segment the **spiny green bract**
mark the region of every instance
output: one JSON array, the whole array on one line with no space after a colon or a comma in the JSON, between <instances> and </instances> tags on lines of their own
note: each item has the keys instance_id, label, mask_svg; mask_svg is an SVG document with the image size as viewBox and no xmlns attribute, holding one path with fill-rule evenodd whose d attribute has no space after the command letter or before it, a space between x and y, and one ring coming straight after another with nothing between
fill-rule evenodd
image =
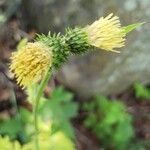
<instances>
[{"instance_id":1,"label":"spiny green bract","mask_svg":"<svg viewBox=\"0 0 150 150\"><path fill-rule=\"evenodd\" d=\"M68 28L66 29L65 40L66 42L70 48L70 52L74 54L81 54L86 52L86 50L87 52L90 46L88 42L88 37L85 31L81 28L76 28L74 29Z\"/></svg>"},{"instance_id":2,"label":"spiny green bract","mask_svg":"<svg viewBox=\"0 0 150 150\"><path fill-rule=\"evenodd\" d=\"M61 64L67 61L68 57L70 52L69 51L68 45L65 42L65 40L63 36L60 36L60 34L56 34L52 35L49 33L47 36L43 34L42 35L38 35L38 38L37 36L36 41L40 41L47 45L49 47L53 54L53 64L54 68L59 68Z\"/></svg>"}]
</instances>

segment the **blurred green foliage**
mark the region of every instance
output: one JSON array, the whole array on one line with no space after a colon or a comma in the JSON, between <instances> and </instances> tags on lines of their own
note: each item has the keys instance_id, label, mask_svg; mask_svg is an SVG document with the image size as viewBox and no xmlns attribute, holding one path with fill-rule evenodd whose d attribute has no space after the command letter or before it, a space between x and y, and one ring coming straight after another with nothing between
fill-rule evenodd
<instances>
[{"instance_id":1,"label":"blurred green foliage","mask_svg":"<svg viewBox=\"0 0 150 150\"><path fill-rule=\"evenodd\" d=\"M27 127L28 124L29 126L29 119L31 115L31 113L26 110L27 109L21 108L20 109L18 113L20 113L6 120L1 120L0 123L0 135L8 135L10 139L14 140L17 139L22 143L24 143L28 141L30 137L31 132L28 132Z\"/></svg>"},{"instance_id":2,"label":"blurred green foliage","mask_svg":"<svg viewBox=\"0 0 150 150\"><path fill-rule=\"evenodd\" d=\"M87 114L84 121L84 126L94 133L99 139L101 143L101 146L105 149L122 150L147 150L146 146L140 141L135 139L134 132L132 124L132 117L129 113L128 115L125 105L121 102L117 100L111 100L101 95L97 95L89 102L85 102L83 106L84 112L85 110ZM55 88L49 97L42 97L38 113L39 113L39 121L40 131L39 135L40 143L40 148L44 150L76 150L75 145L72 140L75 138L74 130L73 126L71 122L73 118L77 116L78 108L78 103L73 101L74 97L72 93L66 90L61 86L56 88ZM11 148L15 145L18 150L26 150L34 148L34 140L33 142L34 132L33 117L32 113L27 110L23 108L19 108L16 115L6 120L0 121L0 136L1 134L0 141L1 148L3 145L3 150L7 150L7 147ZM134 84L135 94L138 99L139 98L150 99L150 89L145 87L139 83ZM38 88L38 85L34 85L28 89L29 98L30 102L34 105L34 96ZM10 142L9 139L14 141L16 140L20 142ZM19 144L23 144L23 147Z\"/></svg>"},{"instance_id":3,"label":"blurred green foliage","mask_svg":"<svg viewBox=\"0 0 150 150\"><path fill-rule=\"evenodd\" d=\"M72 140L75 138L74 131L71 121L71 119L77 115L78 107L77 103L73 102L73 95L72 93L67 91L62 87L58 87L53 91L49 98L42 97L38 113L39 113L39 124L41 133L39 133L40 144L40 148L44 150L63 150L61 149L68 150L75 150L75 148L74 144ZM33 117L32 113L27 110L23 108L20 108L15 116L9 119L1 121L0 124L0 135L9 137L9 139L14 140L18 140L24 145L22 150L25 150L33 149L34 145L33 134L34 136L34 130ZM34 100L33 102L34 95L38 87L37 85L33 86L28 89L28 95L30 92L30 96L29 96L32 100L29 101L33 103L34 106ZM10 143L7 137L6 139L1 138L0 140L0 144L3 143L8 142L8 147L12 147L13 144ZM20 143L16 144L18 150L21 150L20 147ZM3 150L7 150L7 146L3 144L6 149L3 148Z\"/></svg>"},{"instance_id":4,"label":"blurred green foliage","mask_svg":"<svg viewBox=\"0 0 150 150\"><path fill-rule=\"evenodd\" d=\"M148 88L144 87L144 85L138 82L134 84L135 94L137 98L142 98L148 100L150 100L150 88Z\"/></svg>"},{"instance_id":5,"label":"blurred green foliage","mask_svg":"<svg viewBox=\"0 0 150 150\"><path fill-rule=\"evenodd\" d=\"M41 134L39 134L40 144L39 146L40 150L75 150L75 146L74 143L61 132L57 132L57 133L51 136L50 137L47 133L49 132L45 132ZM30 142L23 145L22 145L17 141L10 141L8 137L7 136L3 137L0 136L0 149L3 150L13 150L11 149L18 150L33 150L34 148L34 141L33 138Z\"/></svg>"},{"instance_id":6,"label":"blurred green foliage","mask_svg":"<svg viewBox=\"0 0 150 150\"><path fill-rule=\"evenodd\" d=\"M88 114L84 121L84 125L88 128L92 130L102 142L100 143L106 148L112 148L116 150L122 150L127 149L127 148L131 141L134 136L134 133L132 125L132 117L126 111L125 105L122 103L118 101L114 100L110 100L103 96L99 95L97 96L96 96L94 100L88 103L85 103L84 106L84 110L87 111Z\"/></svg>"},{"instance_id":7,"label":"blurred green foliage","mask_svg":"<svg viewBox=\"0 0 150 150\"><path fill-rule=\"evenodd\" d=\"M41 115L42 113L42 118L46 119L50 119L52 122L52 133L54 133L60 130L64 132L68 136L72 138L74 137L74 131L71 123L71 119L77 115L78 106L77 103L73 102L73 94L65 90L64 89L63 87L59 87L55 89L49 99L46 99L44 103L42 105L40 109Z\"/></svg>"}]
</instances>

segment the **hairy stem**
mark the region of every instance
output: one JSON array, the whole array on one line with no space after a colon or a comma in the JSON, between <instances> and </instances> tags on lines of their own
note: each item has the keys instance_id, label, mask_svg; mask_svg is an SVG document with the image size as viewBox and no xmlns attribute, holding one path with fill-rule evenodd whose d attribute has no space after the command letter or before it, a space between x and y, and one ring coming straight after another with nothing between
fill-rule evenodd
<instances>
[{"instance_id":1,"label":"hairy stem","mask_svg":"<svg viewBox=\"0 0 150 150\"><path fill-rule=\"evenodd\" d=\"M46 86L51 76L51 71L48 71L45 76L41 82L40 86L39 86L37 94L35 98L34 114L34 120L35 134L35 150L39 150L39 144L38 135L39 131L38 122L38 108L41 96L42 96L44 89Z\"/></svg>"}]
</instances>

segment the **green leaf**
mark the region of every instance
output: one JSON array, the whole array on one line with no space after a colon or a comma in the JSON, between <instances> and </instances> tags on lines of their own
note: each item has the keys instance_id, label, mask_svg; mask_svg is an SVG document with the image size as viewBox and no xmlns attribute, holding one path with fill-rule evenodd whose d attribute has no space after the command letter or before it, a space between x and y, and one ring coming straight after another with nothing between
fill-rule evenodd
<instances>
[{"instance_id":1,"label":"green leaf","mask_svg":"<svg viewBox=\"0 0 150 150\"><path fill-rule=\"evenodd\" d=\"M71 92L65 91L63 87L61 86L59 87L54 90L50 99L56 99L54 100L58 99L56 100L64 102L67 101L71 101L73 97L73 94Z\"/></svg>"},{"instance_id":2,"label":"green leaf","mask_svg":"<svg viewBox=\"0 0 150 150\"><path fill-rule=\"evenodd\" d=\"M19 115L14 116L11 118L7 120L4 120L0 122L0 134L2 135L6 135L10 137L10 139L20 139L18 140L22 143L24 143L28 141L30 137L29 137L31 133L27 133L27 127L26 129L27 123L28 123L32 121L31 118L32 120L31 116L33 116L30 114L32 113L27 110L23 108L20 108L19 111Z\"/></svg>"},{"instance_id":3,"label":"green leaf","mask_svg":"<svg viewBox=\"0 0 150 150\"><path fill-rule=\"evenodd\" d=\"M10 138L16 139L14 138L16 138L18 133L22 130L22 124L18 118L12 118L6 121L4 121L0 123L0 134L6 134L10 136Z\"/></svg>"},{"instance_id":4,"label":"green leaf","mask_svg":"<svg viewBox=\"0 0 150 150\"><path fill-rule=\"evenodd\" d=\"M128 148L127 147L130 143L132 139L134 136L134 131L132 125L132 119L131 115L127 113L125 105L120 101L116 100L111 100L106 97L101 95L97 95L93 101L88 104L86 101L86 105L85 109L88 114L85 119L84 121L84 125L88 128L92 130L98 138L102 141L103 145L103 147L107 149L111 149L113 145L113 149L119 150L123 150ZM95 103L94 106L96 107L90 107L91 105L91 103Z\"/></svg>"},{"instance_id":5,"label":"green leaf","mask_svg":"<svg viewBox=\"0 0 150 150\"><path fill-rule=\"evenodd\" d=\"M32 117L32 113L26 109L22 107L19 109L20 119L22 122L23 123L25 124L31 122L32 120L31 115Z\"/></svg>"},{"instance_id":6,"label":"green leaf","mask_svg":"<svg viewBox=\"0 0 150 150\"><path fill-rule=\"evenodd\" d=\"M17 50L21 49L23 47L27 44L28 40L27 38L22 38L24 39L21 39L17 46Z\"/></svg>"},{"instance_id":7,"label":"green leaf","mask_svg":"<svg viewBox=\"0 0 150 150\"><path fill-rule=\"evenodd\" d=\"M139 27L144 24L144 22L142 23L137 23L133 24L123 27L123 33L127 34L128 33Z\"/></svg>"},{"instance_id":8,"label":"green leaf","mask_svg":"<svg viewBox=\"0 0 150 150\"><path fill-rule=\"evenodd\" d=\"M78 105L74 102L72 101L73 97L73 94L67 91L65 91L63 87L57 87L53 92L51 96L51 98L43 103L40 109L40 113L41 113L43 119L51 119L52 125L52 132L54 133L59 130L63 131L66 135L72 138L74 137L74 133L73 128L71 124L71 119L77 115Z\"/></svg>"},{"instance_id":9,"label":"green leaf","mask_svg":"<svg viewBox=\"0 0 150 150\"><path fill-rule=\"evenodd\" d=\"M134 87L135 91L135 94L137 98L143 98L147 100L150 100L150 89L149 89L145 87L140 83L136 82L138 83L135 83Z\"/></svg>"}]
</instances>

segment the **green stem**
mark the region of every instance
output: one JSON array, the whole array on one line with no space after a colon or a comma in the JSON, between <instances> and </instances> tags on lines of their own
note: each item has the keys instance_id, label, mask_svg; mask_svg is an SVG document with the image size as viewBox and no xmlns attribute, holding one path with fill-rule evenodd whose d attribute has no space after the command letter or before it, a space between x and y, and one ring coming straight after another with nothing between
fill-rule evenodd
<instances>
[{"instance_id":1,"label":"green stem","mask_svg":"<svg viewBox=\"0 0 150 150\"><path fill-rule=\"evenodd\" d=\"M39 86L37 94L35 98L34 114L34 120L35 134L35 150L39 150L39 144L38 135L39 131L38 122L38 108L41 96L42 96L44 89L48 82L51 76L51 71L47 71L46 75L45 76L41 82L40 86Z\"/></svg>"}]
</instances>

